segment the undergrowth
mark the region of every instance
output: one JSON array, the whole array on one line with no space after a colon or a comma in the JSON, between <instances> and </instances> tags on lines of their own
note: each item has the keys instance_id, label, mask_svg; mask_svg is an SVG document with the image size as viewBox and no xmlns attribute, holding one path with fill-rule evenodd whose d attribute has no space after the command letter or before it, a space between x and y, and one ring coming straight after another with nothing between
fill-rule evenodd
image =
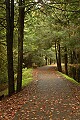
<instances>
[{"instance_id":1,"label":"undergrowth","mask_svg":"<svg viewBox=\"0 0 80 120\"><path fill-rule=\"evenodd\" d=\"M31 68L29 69L26 68L22 70L22 87L26 86L31 83L32 79L33 81L32 74L32 69ZM6 90L0 92L0 95L5 94L3 95L8 95L8 88L4 89ZM17 75L15 74L14 78L15 76L15 79L17 79ZM15 89L16 91L16 86L17 80L15 83Z\"/></svg>"},{"instance_id":2,"label":"undergrowth","mask_svg":"<svg viewBox=\"0 0 80 120\"><path fill-rule=\"evenodd\" d=\"M65 74L64 74L60 72L58 72L58 73L71 82L72 82L76 84L80 85L77 81L70 77Z\"/></svg>"}]
</instances>

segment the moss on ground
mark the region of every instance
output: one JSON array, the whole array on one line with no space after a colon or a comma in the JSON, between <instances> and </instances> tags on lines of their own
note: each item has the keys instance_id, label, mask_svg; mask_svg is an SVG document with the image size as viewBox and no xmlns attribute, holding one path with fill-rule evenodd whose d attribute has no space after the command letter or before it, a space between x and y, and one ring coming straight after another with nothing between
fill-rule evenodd
<instances>
[{"instance_id":1,"label":"moss on ground","mask_svg":"<svg viewBox=\"0 0 80 120\"><path fill-rule=\"evenodd\" d=\"M32 73L32 69L31 68L29 69L25 68L24 70L23 68L22 75L22 87L26 86L31 83L32 79L33 81ZM4 89L6 90L0 92L0 95L4 94L5 96L8 95L8 88ZM17 77L17 75L15 75L15 80ZM16 81L15 83L15 90L16 88Z\"/></svg>"},{"instance_id":2,"label":"moss on ground","mask_svg":"<svg viewBox=\"0 0 80 120\"><path fill-rule=\"evenodd\" d=\"M64 74L60 72L58 72L59 74L71 82L72 82L76 84L80 85L80 83L77 82L77 81L70 77L65 74Z\"/></svg>"}]
</instances>

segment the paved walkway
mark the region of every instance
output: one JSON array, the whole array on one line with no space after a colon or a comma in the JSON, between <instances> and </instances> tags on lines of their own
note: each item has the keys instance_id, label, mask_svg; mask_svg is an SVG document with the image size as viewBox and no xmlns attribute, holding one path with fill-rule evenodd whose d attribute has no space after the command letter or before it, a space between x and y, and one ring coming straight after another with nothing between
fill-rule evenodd
<instances>
[{"instance_id":1,"label":"paved walkway","mask_svg":"<svg viewBox=\"0 0 80 120\"><path fill-rule=\"evenodd\" d=\"M29 88L30 93L29 91L28 99L26 101L15 115L14 119L12 120L80 120L80 104L79 99L78 100L76 96L77 94L79 98L79 94L80 93L76 93L77 91L74 93L75 92L71 89L70 85L73 86L73 84L68 82L68 81L64 79L58 75L56 73L53 68L54 67L48 66L49 67L45 66L47 67L42 67L35 70L38 73L35 73L35 78L36 80L34 82L34 89L30 90L32 89ZM79 89L80 88L78 85L78 91ZM75 87L77 87L76 85Z\"/></svg>"}]
</instances>

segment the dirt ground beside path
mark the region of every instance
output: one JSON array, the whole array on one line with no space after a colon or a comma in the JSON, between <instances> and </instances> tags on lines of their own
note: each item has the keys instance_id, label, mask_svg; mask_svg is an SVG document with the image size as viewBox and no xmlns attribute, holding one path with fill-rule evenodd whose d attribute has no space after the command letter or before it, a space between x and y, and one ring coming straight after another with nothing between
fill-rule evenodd
<instances>
[{"instance_id":1,"label":"dirt ground beside path","mask_svg":"<svg viewBox=\"0 0 80 120\"><path fill-rule=\"evenodd\" d=\"M37 69L34 69L33 74L34 81L27 87L26 87L19 93L14 95L9 98L7 98L4 100L0 102L0 120L80 120L80 102L78 98L80 97L80 86L79 86L68 81L59 75L55 70L53 66L45 66Z\"/></svg>"}]
</instances>

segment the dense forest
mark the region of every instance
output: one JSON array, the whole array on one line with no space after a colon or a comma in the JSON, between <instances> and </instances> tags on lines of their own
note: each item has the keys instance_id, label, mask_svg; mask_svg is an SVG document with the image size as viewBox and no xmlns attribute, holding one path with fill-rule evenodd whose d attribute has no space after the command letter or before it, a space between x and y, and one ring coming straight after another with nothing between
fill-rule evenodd
<instances>
[{"instance_id":1,"label":"dense forest","mask_svg":"<svg viewBox=\"0 0 80 120\"><path fill-rule=\"evenodd\" d=\"M4 83L8 83L9 96L13 94L15 91L15 79L14 77L16 73L17 75L17 92L21 91L22 85L22 68L25 67L29 68L32 67L33 62L34 63L38 66L49 65L47 64L57 63L57 69L61 72L65 72L68 76L68 74L72 74L74 79L76 79L79 83L80 81L80 30L80 0L0 0L0 52L0 82L1 86ZM60 63L64 63L65 67L64 68L64 70Z\"/></svg>"}]
</instances>

